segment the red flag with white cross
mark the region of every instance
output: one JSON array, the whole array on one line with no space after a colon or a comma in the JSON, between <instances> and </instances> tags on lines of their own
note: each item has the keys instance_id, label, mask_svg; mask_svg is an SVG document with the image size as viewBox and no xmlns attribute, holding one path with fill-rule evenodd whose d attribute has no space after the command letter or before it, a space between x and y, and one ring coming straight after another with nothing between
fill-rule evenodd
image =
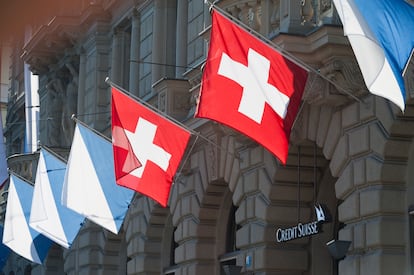
<instances>
[{"instance_id":1,"label":"red flag with white cross","mask_svg":"<svg viewBox=\"0 0 414 275\"><path fill-rule=\"evenodd\" d=\"M278 52L213 9L211 35L209 51L203 74L199 101L195 117L211 119L231 127L248 136L266 148L278 158L282 163L286 164L288 152L289 138L292 126L298 111L308 75L306 70L284 57Z\"/></svg>"},{"instance_id":2,"label":"red flag with white cross","mask_svg":"<svg viewBox=\"0 0 414 275\"><path fill-rule=\"evenodd\" d=\"M116 89L112 86L112 138L114 157L115 175L117 184L132 189L152 198L163 206L167 206L168 201L173 178L180 163L189 139L190 133L178 125L160 115Z\"/></svg>"}]
</instances>

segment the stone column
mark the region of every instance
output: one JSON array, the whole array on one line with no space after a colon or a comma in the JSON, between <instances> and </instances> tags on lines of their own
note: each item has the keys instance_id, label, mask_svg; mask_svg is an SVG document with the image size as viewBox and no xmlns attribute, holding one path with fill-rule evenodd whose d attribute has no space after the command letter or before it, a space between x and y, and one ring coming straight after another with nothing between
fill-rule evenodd
<instances>
[{"instance_id":1,"label":"stone column","mask_svg":"<svg viewBox=\"0 0 414 275\"><path fill-rule=\"evenodd\" d=\"M129 90L132 94L137 95L139 94L139 70L140 62L139 64L140 44L140 20L138 10L134 9L131 20L131 36L130 57L130 61L129 68L130 66L129 81Z\"/></svg>"},{"instance_id":2,"label":"stone column","mask_svg":"<svg viewBox=\"0 0 414 275\"><path fill-rule=\"evenodd\" d=\"M166 18L165 9L165 0L154 0L153 27L153 40L152 63L153 61L152 70L152 83L155 83L163 77L165 76L165 67L158 64L165 63L166 57L166 37L165 32L166 34L165 27Z\"/></svg>"},{"instance_id":3,"label":"stone column","mask_svg":"<svg viewBox=\"0 0 414 275\"><path fill-rule=\"evenodd\" d=\"M309 30L313 28L313 24L302 24L303 20L312 18L313 10L310 0L305 1L303 7L300 1L293 1L283 0L282 4L282 13L280 18L282 18L280 26L280 31L290 33L305 33L309 31ZM285 11L285 6L287 8Z\"/></svg>"},{"instance_id":4,"label":"stone column","mask_svg":"<svg viewBox=\"0 0 414 275\"><path fill-rule=\"evenodd\" d=\"M110 91L106 85L104 85L110 66L108 63L108 59L110 55L111 48L111 44L116 46L113 54L117 54L118 50L117 47L122 48L121 45L117 46L117 42L122 43L122 40L114 42L107 34L110 30L110 26L103 22L91 28L84 43L85 53L88 56L85 75L89 76L85 84L84 108L88 110L89 115L85 117L85 122L92 127L99 131L108 130L108 123L110 115ZM117 69L122 69L122 63L118 62L113 55L111 62L112 62L112 74L114 74L113 82L119 83L122 72L118 75Z\"/></svg>"},{"instance_id":5,"label":"stone column","mask_svg":"<svg viewBox=\"0 0 414 275\"><path fill-rule=\"evenodd\" d=\"M188 5L187 0L177 0L177 23L176 32L177 36L176 43L176 62L177 66L176 71L176 78L182 78L182 77L186 70L185 66L187 65L187 32L188 10Z\"/></svg>"},{"instance_id":6,"label":"stone column","mask_svg":"<svg viewBox=\"0 0 414 275\"><path fill-rule=\"evenodd\" d=\"M120 29L115 29L114 31L112 43L112 50L111 71L111 75L110 77L111 81L117 84L121 84L122 76L122 68L121 70L122 62L121 54L122 52L122 43L123 33Z\"/></svg>"},{"instance_id":7,"label":"stone column","mask_svg":"<svg viewBox=\"0 0 414 275\"><path fill-rule=\"evenodd\" d=\"M79 53L80 57L79 72L78 95L78 99L77 103L78 107L77 106L78 114L85 114L86 111L84 107L85 89L85 85L86 75L85 70L86 72L86 57L85 53L83 49L81 49Z\"/></svg>"}]
</instances>

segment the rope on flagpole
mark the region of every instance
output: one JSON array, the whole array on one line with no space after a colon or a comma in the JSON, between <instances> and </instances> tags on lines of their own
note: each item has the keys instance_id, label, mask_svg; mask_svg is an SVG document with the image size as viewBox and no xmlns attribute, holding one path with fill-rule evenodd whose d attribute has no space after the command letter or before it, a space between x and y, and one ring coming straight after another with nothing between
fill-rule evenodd
<instances>
[{"instance_id":1,"label":"rope on flagpole","mask_svg":"<svg viewBox=\"0 0 414 275\"><path fill-rule=\"evenodd\" d=\"M256 31L226 11L217 6L215 0L212 4L209 0L205 0L205 3L209 5L210 13L214 8L218 12L225 16L229 18L238 25L249 31L249 33L254 34L258 38L269 45L276 49L279 53L292 62L306 70L306 71L315 73L323 79L327 81L334 86L341 92L351 97L358 102L361 103L362 101L357 97L350 92L346 90L330 79L324 75L320 73L320 70L314 68L284 49L272 41L264 35Z\"/></svg>"},{"instance_id":2,"label":"rope on flagpole","mask_svg":"<svg viewBox=\"0 0 414 275\"><path fill-rule=\"evenodd\" d=\"M200 134L200 133L195 131L187 126L181 122L172 117L156 108L144 100L136 96L125 90L125 89L114 83L107 77L105 81L107 84L118 89L120 91L137 101L141 103L145 107L150 110L153 111L180 126L189 132L189 133L199 137L205 141L211 144L220 150L224 151L238 159L240 159L240 158L237 154L230 152L226 149Z\"/></svg>"}]
</instances>

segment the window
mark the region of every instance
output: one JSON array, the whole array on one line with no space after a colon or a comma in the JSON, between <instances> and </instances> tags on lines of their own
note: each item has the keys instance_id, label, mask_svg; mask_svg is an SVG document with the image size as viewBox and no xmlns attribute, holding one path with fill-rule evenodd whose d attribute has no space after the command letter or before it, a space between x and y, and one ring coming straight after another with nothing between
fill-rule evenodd
<instances>
[{"instance_id":1,"label":"window","mask_svg":"<svg viewBox=\"0 0 414 275\"><path fill-rule=\"evenodd\" d=\"M225 254L221 255L219 259L221 268L221 274L228 274L229 270L238 270L241 268L236 266L236 259L239 252L236 246L236 233L240 226L236 224L235 215L238 208L232 205L229 212L228 216L226 232L225 245Z\"/></svg>"}]
</instances>

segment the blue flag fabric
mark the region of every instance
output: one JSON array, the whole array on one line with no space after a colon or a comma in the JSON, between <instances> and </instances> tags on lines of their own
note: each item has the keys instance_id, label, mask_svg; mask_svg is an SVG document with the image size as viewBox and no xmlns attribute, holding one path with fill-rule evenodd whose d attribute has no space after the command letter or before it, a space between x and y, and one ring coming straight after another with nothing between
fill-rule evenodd
<instances>
[{"instance_id":1,"label":"blue flag fabric","mask_svg":"<svg viewBox=\"0 0 414 275\"><path fill-rule=\"evenodd\" d=\"M99 225L116 234L119 232L134 194L134 191L116 184L115 178L113 156L112 143L88 128L77 122L67 166L62 197L62 204L82 215Z\"/></svg>"},{"instance_id":2,"label":"blue flag fabric","mask_svg":"<svg viewBox=\"0 0 414 275\"><path fill-rule=\"evenodd\" d=\"M6 246L2 243L0 245L0 270L2 270L6 263L10 254L10 248ZM4 229L3 226L0 225L0 238L2 241L3 237L3 233Z\"/></svg>"},{"instance_id":3,"label":"blue flag fabric","mask_svg":"<svg viewBox=\"0 0 414 275\"><path fill-rule=\"evenodd\" d=\"M43 147L40 152L36 175L33 199L30 218L30 226L36 230L60 245L68 249L71 246L79 231L84 221L84 217L62 205L61 198L66 167L66 163L61 160Z\"/></svg>"},{"instance_id":4,"label":"blue flag fabric","mask_svg":"<svg viewBox=\"0 0 414 275\"><path fill-rule=\"evenodd\" d=\"M52 244L52 241L33 229L29 227L29 221L33 192L34 188L31 184L11 174L6 210L3 237L3 243L16 253L25 258L33 262L40 264L44 261Z\"/></svg>"},{"instance_id":5,"label":"blue flag fabric","mask_svg":"<svg viewBox=\"0 0 414 275\"><path fill-rule=\"evenodd\" d=\"M384 97L396 104L403 112L405 108L405 91L403 75L403 70L408 63L414 47L414 7L404 0L377 0L373 1L361 0L333 0L344 27L344 32L348 37L359 65L366 84L369 91L374 94Z\"/></svg>"},{"instance_id":6,"label":"blue flag fabric","mask_svg":"<svg viewBox=\"0 0 414 275\"><path fill-rule=\"evenodd\" d=\"M382 47L394 73L398 80L402 92L405 91L402 75L404 69L414 48L414 7L404 0L377 0L373 1L361 0L354 0L359 10L365 19L368 25Z\"/></svg>"}]
</instances>

